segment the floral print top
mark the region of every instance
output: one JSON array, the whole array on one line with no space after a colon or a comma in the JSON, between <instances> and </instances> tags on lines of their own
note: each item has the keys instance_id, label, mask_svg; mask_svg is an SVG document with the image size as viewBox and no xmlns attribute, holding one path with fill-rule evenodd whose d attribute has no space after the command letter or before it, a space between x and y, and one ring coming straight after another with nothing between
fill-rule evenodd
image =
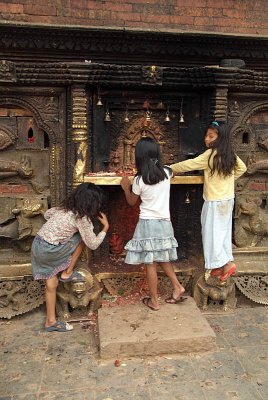
<instances>
[{"instance_id":1,"label":"floral print top","mask_svg":"<svg viewBox=\"0 0 268 400\"><path fill-rule=\"evenodd\" d=\"M94 226L89 218L85 216L82 218L77 218L72 211L68 211L55 207L53 207L45 212L44 216L47 221L36 234L48 243L56 245L68 242L68 241L76 232L80 233L82 239L86 246L93 250L97 249L104 239L106 235L106 232L100 232L97 236L93 230Z\"/></svg>"}]
</instances>

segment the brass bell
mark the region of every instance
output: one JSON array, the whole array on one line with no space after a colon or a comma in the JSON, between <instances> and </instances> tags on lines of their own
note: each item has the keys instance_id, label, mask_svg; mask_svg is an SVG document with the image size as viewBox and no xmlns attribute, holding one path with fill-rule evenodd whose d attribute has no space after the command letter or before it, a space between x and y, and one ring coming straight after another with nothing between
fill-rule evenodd
<instances>
[{"instance_id":1,"label":"brass bell","mask_svg":"<svg viewBox=\"0 0 268 400\"><path fill-rule=\"evenodd\" d=\"M99 107L103 106L103 104L101 98L100 91L100 87L98 87L97 90L97 97L98 99L96 105Z\"/></svg>"},{"instance_id":2,"label":"brass bell","mask_svg":"<svg viewBox=\"0 0 268 400\"><path fill-rule=\"evenodd\" d=\"M182 113L180 115L179 123L184 123L185 121L184 122L184 117Z\"/></svg>"},{"instance_id":3,"label":"brass bell","mask_svg":"<svg viewBox=\"0 0 268 400\"><path fill-rule=\"evenodd\" d=\"M170 122L169 111L166 112L165 122Z\"/></svg>"},{"instance_id":4,"label":"brass bell","mask_svg":"<svg viewBox=\"0 0 268 400\"><path fill-rule=\"evenodd\" d=\"M150 121L151 119L151 114L149 110L147 110L146 113L146 121Z\"/></svg>"},{"instance_id":5,"label":"brass bell","mask_svg":"<svg viewBox=\"0 0 268 400\"><path fill-rule=\"evenodd\" d=\"M164 103L161 101L157 103L156 108L156 109L163 110L165 109Z\"/></svg>"},{"instance_id":6,"label":"brass bell","mask_svg":"<svg viewBox=\"0 0 268 400\"><path fill-rule=\"evenodd\" d=\"M99 95L98 100L96 105L100 107L104 105L103 104L101 100L101 98Z\"/></svg>"},{"instance_id":7,"label":"brass bell","mask_svg":"<svg viewBox=\"0 0 268 400\"><path fill-rule=\"evenodd\" d=\"M189 197L189 191L188 193L187 191L186 196L184 203L186 204L190 204L191 202L190 198Z\"/></svg>"},{"instance_id":8,"label":"brass bell","mask_svg":"<svg viewBox=\"0 0 268 400\"><path fill-rule=\"evenodd\" d=\"M106 109L106 112L104 120L106 122L110 122L111 120L110 114L108 109L107 111Z\"/></svg>"},{"instance_id":9,"label":"brass bell","mask_svg":"<svg viewBox=\"0 0 268 400\"><path fill-rule=\"evenodd\" d=\"M183 107L183 97L181 101L180 112L180 116L179 123L182 124L184 123Z\"/></svg>"}]
</instances>

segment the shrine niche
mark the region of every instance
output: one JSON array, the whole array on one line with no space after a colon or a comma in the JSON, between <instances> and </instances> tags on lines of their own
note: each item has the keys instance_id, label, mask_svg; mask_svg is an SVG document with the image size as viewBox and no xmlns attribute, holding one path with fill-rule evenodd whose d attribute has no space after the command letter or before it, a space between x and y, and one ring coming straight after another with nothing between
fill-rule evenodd
<instances>
[{"instance_id":1,"label":"shrine niche","mask_svg":"<svg viewBox=\"0 0 268 400\"><path fill-rule=\"evenodd\" d=\"M124 98L120 98L116 92L107 97L107 91L103 92L97 90L96 97L93 95L93 117L95 121L89 151L92 156L92 161L88 166L89 170L84 177L84 181L89 181L102 185L105 192L105 209L109 217L110 231L108 236L97 250L93 252L90 266L95 272L130 271L141 272L141 266L125 266L124 261L125 255L124 246L133 235L139 216L139 203L132 207L128 205L120 185L121 176L126 174L132 177L136 174L135 161L135 145L143 137L148 136L154 138L160 145L163 163L168 165L174 162L188 158L198 153L199 143L200 122L196 130L192 121L196 121L196 115L200 115L200 96L195 93L177 94L176 98L164 94L160 95L150 91L143 99L140 92L129 91L124 93ZM201 251L202 245L196 232L200 231L200 215L202 204L202 188L198 187L198 183L203 181L201 175L194 178L181 177L188 185L172 185L171 194L171 215L176 237L179 243L177 270L183 264L188 268L192 267L191 260ZM190 144L190 140L197 136L194 150ZM187 124L179 124L183 113ZM189 245L190 236L194 237L194 243ZM178 183L180 177L176 177ZM182 108L182 97L184 100Z\"/></svg>"}]
</instances>

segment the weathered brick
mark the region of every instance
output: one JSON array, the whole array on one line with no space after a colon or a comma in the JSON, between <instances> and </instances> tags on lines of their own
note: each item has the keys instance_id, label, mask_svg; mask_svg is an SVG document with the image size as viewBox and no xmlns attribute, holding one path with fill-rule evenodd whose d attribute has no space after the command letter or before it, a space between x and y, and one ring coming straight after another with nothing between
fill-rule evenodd
<instances>
[{"instance_id":1,"label":"weathered brick","mask_svg":"<svg viewBox=\"0 0 268 400\"><path fill-rule=\"evenodd\" d=\"M141 14L137 13L127 13L115 12L111 12L111 18L119 19L125 21L140 21L141 19Z\"/></svg>"},{"instance_id":2,"label":"weathered brick","mask_svg":"<svg viewBox=\"0 0 268 400\"><path fill-rule=\"evenodd\" d=\"M23 6L23 11L25 14L45 16L52 16L57 15L57 11L56 7L51 7L53 6L47 7L49 6L33 5L27 5Z\"/></svg>"},{"instance_id":3,"label":"weathered brick","mask_svg":"<svg viewBox=\"0 0 268 400\"><path fill-rule=\"evenodd\" d=\"M28 193L29 191L27 186L25 185L15 185L1 184L0 187L0 193Z\"/></svg>"},{"instance_id":4,"label":"weathered brick","mask_svg":"<svg viewBox=\"0 0 268 400\"><path fill-rule=\"evenodd\" d=\"M249 185L249 189L255 191L264 191L268 190L268 182L265 181L261 182L254 182L254 181Z\"/></svg>"},{"instance_id":5,"label":"weathered brick","mask_svg":"<svg viewBox=\"0 0 268 400\"><path fill-rule=\"evenodd\" d=\"M38 0L30 2L30 0L0 0L0 19L5 22L10 22L14 23L22 21L29 24L33 24L78 25L87 27L100 26L113 28L120 26L129 28L178 30L219 32L233 34L268 35L268 25L267 0L163 0Z\"/></svg>"},{"instance_id":6,"label":"weathered brick","mask_svg":"<svg viewBox=\"0 0 268 400\"><path fill-rule=\"evenodd\" d=\"M0 2L0 13L5 12L7 12L13 14L18 14L23 12L23 5L19 4L6 4L2 2Z\"/></svg>"},{"instance_id":7,"label":"weathered brick","mask_svg":"<svg viewBox=\"0 0 268 400\"><path fill-rule=\"evenodd\" d=\"M189 25L193 25L194 21L194 17L187 16L183 16L179 15L177 16L170 16L170 22L174 24L180 24Z\"/></svg>"}]
</instances>

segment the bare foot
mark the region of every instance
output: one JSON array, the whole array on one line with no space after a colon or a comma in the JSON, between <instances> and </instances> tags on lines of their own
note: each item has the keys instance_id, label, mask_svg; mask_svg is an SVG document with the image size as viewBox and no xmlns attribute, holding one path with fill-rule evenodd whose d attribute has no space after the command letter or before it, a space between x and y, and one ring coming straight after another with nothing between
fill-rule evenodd
<instances>
[{"instance_id":1,"label":"bare foot","mask_svg":"<svg viewBox=\"0 0 268 400\"><path fill-rule=\"evenodd\" d=\"M62 271L61 276L62 279L66 279L70 277L72 273L73 272L68 273L67 270L63 270L65 271Z\"/></svg>"},{"instance_id":2,"label":"bare foot","mask_svg":"<svg viewBox=\"0 0 268 400\"><path fill-rule=\"evenodd\" d=\"M179 286L181 287L175 289L173 292L173 297L174 299L179 300L181 296L182 296L185 291L185 290L183 286Z\"/></svg>"}]
</instances>

